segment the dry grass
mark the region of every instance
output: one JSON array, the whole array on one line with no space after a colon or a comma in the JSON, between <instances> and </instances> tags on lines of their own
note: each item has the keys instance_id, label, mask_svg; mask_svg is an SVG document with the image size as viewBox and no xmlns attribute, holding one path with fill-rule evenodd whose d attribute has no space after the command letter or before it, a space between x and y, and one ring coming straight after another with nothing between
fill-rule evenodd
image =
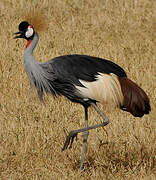
<instances>
[{"instance_id":1,"label":"dry grass","mask_svg":"<svg viewBox=\"0 0 156 180\"><path fill-rule=\"evenodd\" d=\"M0 20L1 24L0 29L0 99L0 179L83 179L87 180L92 179L120 180L125 179L130 180L155 179L156 161L156 134L155 130L156 110L156 4L155 0L148 1L142 0L88 0L63 0L46 0L42 1L36 0L0 0ZM76 128L83 127L84 123L84 114L83 109L80 105L74 104L62 97L55 100L51 96L46 97L46 106L41 105L35 92L32 92L29 86L29 82L23 66L23 54L26 42L23 40L13 40L13 33L17 31L18 24L22 21L25 14L31 8L42 10L46 16L48 25L46 30L40 33L40 40L35 52L36 59L40 61L45 61L53 57L66 54L79 53L97 56L112 60L122 66L127 72L129 77L136 82L146 91L150 98L152 110L149 116L144 116L142 119L133 117L128 113L100 106L105 113L110 117L111 123L103 129L94 130L90 132L86 157L85 162L85 171L79 172L79 164L82 139L80 134L78 141L74 143L73 148L62 153L61 151L67 132ZM93 109L89 109L90 125L101 121Z\"/></svg>"}]
</instances>

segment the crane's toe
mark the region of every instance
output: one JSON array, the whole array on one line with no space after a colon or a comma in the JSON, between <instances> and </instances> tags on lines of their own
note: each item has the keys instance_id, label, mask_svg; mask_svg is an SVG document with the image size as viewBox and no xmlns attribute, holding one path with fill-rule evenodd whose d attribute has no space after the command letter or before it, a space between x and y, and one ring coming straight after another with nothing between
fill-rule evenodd
<instances>
[{"instance_id":1,"label":"crane's toe","mask_svg":"<svg viewBox=\"0 0 156 180\"><path fill-rule=\"evenodd\" d=\"M78 133L73 131L72 130L66 138L66 140L62 149L62 151L66 150L68 148L72 148L72 145L75 138L76 138L77 141L77 135Z\"/></svg>"}]
</instances>

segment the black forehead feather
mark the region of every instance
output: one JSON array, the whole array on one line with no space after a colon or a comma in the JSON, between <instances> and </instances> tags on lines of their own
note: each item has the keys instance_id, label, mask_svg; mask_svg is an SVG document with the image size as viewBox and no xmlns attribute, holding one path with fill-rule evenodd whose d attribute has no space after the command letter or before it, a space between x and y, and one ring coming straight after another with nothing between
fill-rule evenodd
<instances>
[{"instance_id":1,"label":"black forehead feather","mask_svg":"<svg viewBox=\"0 0 156 180\"><path fill-rule=\"evenodd\" d=\"M19 31L24 31L28 28L29 24L27 21L22 21L19 25L18 29L19 27Z\"/></svg>"}]
</instances>

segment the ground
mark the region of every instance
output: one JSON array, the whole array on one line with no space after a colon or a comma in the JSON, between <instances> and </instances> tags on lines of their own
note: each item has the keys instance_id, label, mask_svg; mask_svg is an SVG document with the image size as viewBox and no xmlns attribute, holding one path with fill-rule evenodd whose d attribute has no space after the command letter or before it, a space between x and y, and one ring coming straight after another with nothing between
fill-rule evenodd
<instances>
[{"instance_id":1,"label":"ground","mask_svg":"<svg viewBox=\"0 0 156 180\"><path fill-rule=\"evenodd\" d=\"M0 29L0 87L0 179L70 179L83 179L88 180L93 179L120 180L124 179L131 180L154 180L156 177L156 134L155 130L156 114L156 22L156 1L132 0L122 0L118 1L114 0L105 1L99 0L63 0L49 0L45 1L37 0L32 1L16 0L0 0L0 20L1 24ZM146 115L142 118L136 118L129 114L118 109L114 109L103 105L99 105L101 109L110 119L110 123L105 127L90 131L87 147L87 152L85 160L85 171L79 172L79 164L81 152L82 139L82 135L78 135L78 140L73 143L73 148L61 153L61 150L67 134L70 131L77 128L84 127L84 111L82 106L68 101L65 97L59 97L55 99L51 95L45 96L45 105L40 103L35 90L31 89L29 83L23 64L23 57L26 41L21 39L17 40L13 39L13 33L18 31L18 24L33 14L32 11L37 15L35 19L43 25L39 27L40 40L34 54L37 61L43 62L60 55L69 54L84 54L96 56L111 60L125 69L129 78L137 83L149 96L152 110L150 114ZM94 124L102 121L95 111L91 107L89 110L89 124Z\"/></svg>"}]
</instances>

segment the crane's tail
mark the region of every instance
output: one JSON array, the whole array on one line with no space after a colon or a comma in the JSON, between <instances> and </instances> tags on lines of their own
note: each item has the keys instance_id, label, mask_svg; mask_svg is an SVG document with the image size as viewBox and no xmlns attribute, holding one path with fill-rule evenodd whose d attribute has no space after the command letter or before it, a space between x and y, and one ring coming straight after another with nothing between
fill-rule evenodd
<instances>
[{"instance_id":1,"label":"crane's tail","mask_svg":"<svg viewBox=\"0 0 156 180\"><path fill-rule=\"evenodd\" d=\"M145 114L149 114L149 113L151 110L149 99L147 95L139 86L129 79L125 77L119 77L119 81L121 86L121 88L124 98L123 106L121 106L121 109L129 112L136 117L141 117Z\"/></svg>"}]
</instances>

